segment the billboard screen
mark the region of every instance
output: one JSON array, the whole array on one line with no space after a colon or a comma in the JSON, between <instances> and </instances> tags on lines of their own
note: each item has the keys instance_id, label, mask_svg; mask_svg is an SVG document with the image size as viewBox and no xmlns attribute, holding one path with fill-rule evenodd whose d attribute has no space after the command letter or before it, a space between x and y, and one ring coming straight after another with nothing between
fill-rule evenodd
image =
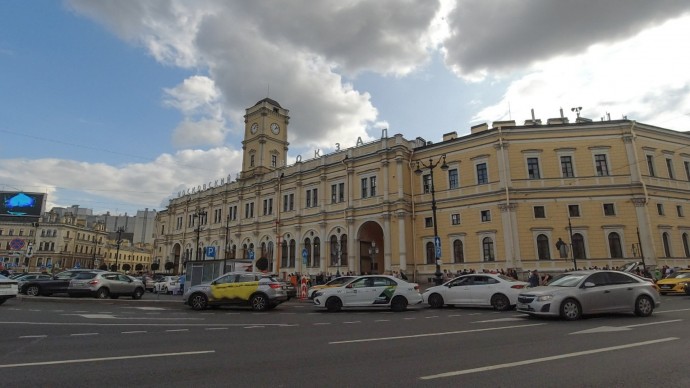
<instances>
[{"instance_id":1,"label":"billboard screen","mask_svg":"<svg viewBox=\"0 0 690 388\"><path fill-rule=\"evenodd\" d=\"M34 217L42 215L45 199L45 193L12 192L0 191L0 216L30 216Z\"/></svg>"}]
</instances>

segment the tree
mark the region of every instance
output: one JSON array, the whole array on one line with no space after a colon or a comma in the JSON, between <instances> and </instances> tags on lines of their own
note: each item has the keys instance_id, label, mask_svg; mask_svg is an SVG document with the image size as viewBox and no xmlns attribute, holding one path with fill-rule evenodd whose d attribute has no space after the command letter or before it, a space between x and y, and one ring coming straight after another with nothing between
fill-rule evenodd
<instances>
[{"instance_id":1,"label":"tree","mask_svg":"<svg viewBox=\"0 0 690 388\"><path fill-rule=\"evenodd\" d=\"M160 268L159 264L155 262L151 264L151 270L155 272L156 271Z\"/></svg>"},{"instance_id":2,"label":"tree","mask_svg":"<svg viewBox=\"0 0 690 388\"><path fill-rule=\"evenodd\" d=\"M127 263L125 263L122 267L125 272L127 272L131 269L131 265Z\"/></svg>"},{"instance_id":3,"label":"tree","mask_svg":"<svg viewBox=\"0 0 690 388\"><path fill-rule=\"evenodd\" d=\"M174 263L170 262L166 262L165 265L165 270L169 272L170 271L174 268Z\"/></svg>"},{"instance_id":4,"label":"tree","mask_svg":"<svg viewBox=\"0 0 690 388\"><path fill-rule=\"evenodd\" d=\"M110 266L110 270L113 271L117 271L117 265L113 264Z\"/></svg>"},{"instance_id":5,"label":"tree","mask_svg":"<svg viewBox=\"0 0 690 388\"><path fill-rule=\"evenodd\" d=\"M107 271L108 269L108 268L107 264L104 263L100 265L99 268L101 270Z\"/></svg>"},{"instance_id":6,"label":"tree","mask_svg":"<svg viewBox=\"0 0 690 388\"><path fill-rule=\"evenodd\" d=\"M139 263L137 265L136 263L135 269L137 272L141 272L143 269L143 264Z\"/></svg>"}]
</instances>

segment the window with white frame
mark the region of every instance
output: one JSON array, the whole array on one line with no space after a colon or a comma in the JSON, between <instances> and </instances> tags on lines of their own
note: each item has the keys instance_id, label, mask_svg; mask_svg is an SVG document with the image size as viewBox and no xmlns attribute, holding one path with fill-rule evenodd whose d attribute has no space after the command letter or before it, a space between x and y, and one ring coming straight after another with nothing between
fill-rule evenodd
<instances>
[{"instance_id":1,"label":"window with white frame","mask_svg":"<svg viewBox=\"0 0 690 388\"><path fill-rule=\"evenodd\" d=\"M455 214L451 214L451 224L454 225L459 225L460 223L460 215L457 213L453 213Z\"/></svg>"},{"instance_id":2,"label":"window with white frame","mask_svg":"<svg viewBox=\"0 0 690 388\"><path fill-rule=\"evenodd\" d=\"M449 189L455 189L459 187L460 186L458 169L456 168L452 168L448 170Z\"/></svg>"},{"instance_id":3,"label":"window with white frame","mask_svg":"<svg viewBox=\"0 0 690 388\"><path fill-rule=\"evenodd\" d=\"M487 222L491 221L491 211L489 210L483 210L480 212L481 218L481 222Z\"/></svg>"},{"instance_id":4,"label":"window with white frame","mask_svg":"<svg viewBox=\"0 0 690 388\"><path fill-rule=\"evenodd\" d=\"M608 176L610 175L608 163L607 155L603 153L599 153L594 155L595 169L595 176Z\"/></svg>"},{"instance_id":5,"label":"window with white frame","mask_svg":"<svg viewBox=\"0 0 690 388\"><path fill-rule=\"evenodd\" d=\"M561 157L560 155L561 172L561 176L564 178L571 178L575 176L574 168L573 163L573 159L571 155L562 155Z\"/></svg>"},{"instance_id":6,"label":"window with white frame","mask_svg":"<svg viewBox=\"0 0 690 388\"><path fill-rule=\"evenodd\" d=\"M673 166L673 162L671 158L666 158L666 163L668 175L669 179L675 179L675 176Z\"/></svg>"},{"instance_id":7,"label":"window with white frame","mask_svg":"<svg viewBox=\"0 0 690 388\"><path fill-rule=\"evenodd\" d=\"M541 178L540 173L539 162L539 158L537 157L528 157L526 160L527 165L528 179L539 179Z\"/></svg>"},{"instance_id":8,"label":"window with white frame","mask_svg":"<svg viewBox=\"0 0 690 388\"><path fill-rule=\"evenodd\" d=\"M482 163L477 163L475 167L476 169L476 176L477 184L488 184L489 180L487 163L485 162L480 162Z\"/></svg>"},{"instance_id":9,"label":"window with white frame","mask_svg":"<svg viewBox=\"0 0 690 388\"><path fill-rule=\"evenodd\" d=\"M603 206L603 211L605 216L615 216L616 212L615 211L615 207L613 203L604 203Z\"/></svg>"},{"instance_id":10,"label":"window with white frame","mask_svg":"<svg viewBox=\"0 0 690 388\"><path fill-rule=\"evenodd\" d=\"M649 176L653 177L655 176L654 157L652 154L646 154L647 167L648 169Z\"/></svg>"}]
</instances>

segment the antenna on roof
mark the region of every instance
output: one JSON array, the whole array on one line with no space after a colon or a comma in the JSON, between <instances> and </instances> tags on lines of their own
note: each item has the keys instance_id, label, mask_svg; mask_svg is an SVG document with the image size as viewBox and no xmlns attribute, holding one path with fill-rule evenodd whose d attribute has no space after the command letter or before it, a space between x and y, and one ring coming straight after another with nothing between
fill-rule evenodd
<instances>
[{"instance_id":1,"label":"antenna on roof","mask_svg":"<svg viewBox=\"0 0 690 388\"><path fill-rule=\"evenodd\" d=\"M267 86L267 96L265 97L270 98L270 82Z\"/></svg>"}]
</instances>

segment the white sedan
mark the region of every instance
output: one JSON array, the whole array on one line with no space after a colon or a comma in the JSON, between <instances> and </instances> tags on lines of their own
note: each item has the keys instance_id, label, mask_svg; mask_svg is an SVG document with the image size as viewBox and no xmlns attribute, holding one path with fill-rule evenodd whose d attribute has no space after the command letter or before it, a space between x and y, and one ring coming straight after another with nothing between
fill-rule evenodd
<instances>
[{"instance_id":1,"label":"white sedan","mask_svg":"<svg viewBox=\"0 0 690 388\"><path fill-rule=\"evenodd\" d=\"M0 304L2 304L8 299L17 297L18 291L17 281L8 278L0 274Z\"/></svg>"},{"instance_id":2,"label":"white sedan","mask_svg":"<svg viewBox=\"0 0 690 388\"><path fill-rule=\"evenodd\" d=\"M326 308L330 313L339 311L344 307L389 307L394 311L405 311L408 305L421 303L422 299L418 284L412 283L387 275L363 275L355 278L343 285L319 290L314 295L314 303L316 307Z\"/></svg>"},{"instance_id":3,"label":"white sedan","mask_svg":"<svg viewBox=\"0 0 690 388\"><path fill-rule=\"evenodd\" d=\"M159 293L172 294L179 289L179 276L165 276L154 284L154 288L153 292Z\"/></svg>"},{"instance_id":4,"label":"white sedan","mask_svg":"<svg viewBox=\"0 0 690 388\"><path fill-rule=\"evenodd\" d=\"M516 305L519 293L529 286L529 284L503 275L497 274L480 273L463 275L438 286L431 287L424 292L422 296L425 303L429 304L433 308L440 308L445 305L487 307L492 307L497 310L502 311L507 310Z\"/></svg>"}]
</instances>

